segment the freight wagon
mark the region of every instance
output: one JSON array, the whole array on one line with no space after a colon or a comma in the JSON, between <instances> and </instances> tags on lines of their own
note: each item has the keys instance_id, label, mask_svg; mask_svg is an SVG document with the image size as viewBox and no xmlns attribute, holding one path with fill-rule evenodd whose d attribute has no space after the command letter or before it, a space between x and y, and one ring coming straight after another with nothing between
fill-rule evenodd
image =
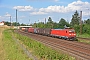
<instances>
[{"instance_id":1,"label":"freight wagon","mask_svg":"<svg viewBox=\"0 0 90 60\"><path fill-rule=\"evenodd\" d=\"M34 30L35 33L43 35L50 35L51 29L49 28L38 28Z\"/></svg>"},{"instance_id":2,"label":"freight wagon","mask_svg":"<svg viewBox=\"0 0 90 60\"><path fill-rule=\"evenodd\" d=\"M28 30L27 31L31 33L34 33L34 28L28 28Z\"/></svg>"}]
</instances>

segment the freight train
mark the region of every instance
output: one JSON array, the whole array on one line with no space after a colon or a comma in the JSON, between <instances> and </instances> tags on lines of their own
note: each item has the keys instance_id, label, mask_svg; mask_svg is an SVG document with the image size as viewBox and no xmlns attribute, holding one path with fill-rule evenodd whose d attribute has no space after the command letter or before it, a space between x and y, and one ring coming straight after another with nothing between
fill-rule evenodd
<instances>
[{"instance_id":1,"label":"freight train","mask_svg":"<svg viewBox=\"0 0 90 60\"><path fill-rule=\"evenodd\" d=\"M76 34L74 29L70 28L58 29L44 28L35 28L29 27L31 28L22 28L22 30L27 32L32 33L43 35L48 36L55 37L67 40L76 40Z\"/></svg>"}]
</instances>

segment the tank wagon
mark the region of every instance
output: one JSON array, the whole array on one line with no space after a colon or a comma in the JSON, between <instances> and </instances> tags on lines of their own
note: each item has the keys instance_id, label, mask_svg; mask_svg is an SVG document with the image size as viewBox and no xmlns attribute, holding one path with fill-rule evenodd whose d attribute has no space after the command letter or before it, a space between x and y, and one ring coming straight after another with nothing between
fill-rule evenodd
<instances>
[{"instance_id":1,"label":"tank wagon","mask_svg":"<svg viewBox=\"0 0 90 60\"><path fill-rule=\"evenodd\" d=\"M28 30L28 32L42 35L51 36L60 38L64 39L75 40L76 38L76 34L74 29L70 28L61 29L57 29L45 28L28 28L27 32Z\"/></svg>"}]
</instances>

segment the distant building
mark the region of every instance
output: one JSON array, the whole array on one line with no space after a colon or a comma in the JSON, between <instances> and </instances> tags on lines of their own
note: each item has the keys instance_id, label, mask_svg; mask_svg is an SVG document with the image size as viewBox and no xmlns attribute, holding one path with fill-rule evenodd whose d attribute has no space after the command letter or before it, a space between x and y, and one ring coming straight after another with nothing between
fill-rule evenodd
<instances>
[{"instance_id":1,"label":"distant building","mask_svg":"<svg viewBox=\"0 0 90 60\"><path fill-rule=\"evenodd\" d=\"M4 21L2 21L1 23L0 21L0 26L3 26L4 25Z\"/></svg>"}]
</instances>

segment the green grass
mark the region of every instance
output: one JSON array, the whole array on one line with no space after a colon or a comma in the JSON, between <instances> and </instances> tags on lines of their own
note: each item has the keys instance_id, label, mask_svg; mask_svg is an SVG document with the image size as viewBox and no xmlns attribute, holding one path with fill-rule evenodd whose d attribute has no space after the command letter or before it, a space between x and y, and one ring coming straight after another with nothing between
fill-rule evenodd
<instances>
[{"instance_id":1,"label":"green grass","mask_svg":"<svg viewBox=\"0 0 90 60\"><path fill-rule=\"evenodd\" d=\"M77 37L88 38L90 38L90 35L85 33L80 35L81 34L77 33ZM78 38L78 42L80 42L90 44L90 41L88 40L79 40Z\"/></svg>"},{"instance_id":2,"label":"green grass","mask_svg":"<svg viewBox=\"0 0 90 60\"><path fill-rule=\"evenodd\" d=\"M78 40L78 42L80 42L90 44L90 41L88 40Z\"/></svg>"},{"instance_id":3,"label":"green grass","mask_svg":"<svg viewBox=\"0 0 90 60\"><path fill-rule=\"evenodd\" d=\"M90 35L85 33L80 35L81 34L77 33L77 37L88 38L90 38Z\"/></svg>"},{"instance_id":4,"label":"green grass","mask_svg":"<svg viewBox=\"0 0 90 60\"><path fill-rule=\"evenodd\" d=\"M6 56L5 60L31 60L24 54L23 50L19 47L20 46L16 44L16 43L12 38L12 31L10 30L5 30L3 33L3 41L6 54L5 56Z\"/></svg>"},{"instance_id":5,"label":"green grass","mask_svg":"<svg viewBox=\"0 0 90 60\"><path fill-rule=\"evenodd\" d=\"M75 58L71 56L64 54L59 51L54 50L44 45L39 42L32 39L26 36L21 35L17 33L18 34L14 33L14 36L18 39L24 43L22 44L25 44L32 52L32 53L41 59L48 60L75 60Z\"/></svg>"}]
</instances>

